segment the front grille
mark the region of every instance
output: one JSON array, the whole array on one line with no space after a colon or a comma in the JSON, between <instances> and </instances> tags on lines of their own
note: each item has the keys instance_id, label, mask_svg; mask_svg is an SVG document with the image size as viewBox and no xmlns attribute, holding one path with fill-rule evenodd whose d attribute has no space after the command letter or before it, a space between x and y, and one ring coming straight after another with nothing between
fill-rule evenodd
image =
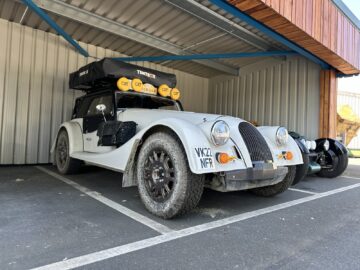
<instances>
[{"instance_id":1,"label":"front grille","mask_svg":"<svg viewBox=\"0 0 360 270\"><path fill-rule=\"evenodd\" d=\"M239 131L246 145L252 161L272 161L272 155L270 150L264 138L258 130L251 124L247 122L241 122L239 125Z\"/></svg>"}]
</instances>

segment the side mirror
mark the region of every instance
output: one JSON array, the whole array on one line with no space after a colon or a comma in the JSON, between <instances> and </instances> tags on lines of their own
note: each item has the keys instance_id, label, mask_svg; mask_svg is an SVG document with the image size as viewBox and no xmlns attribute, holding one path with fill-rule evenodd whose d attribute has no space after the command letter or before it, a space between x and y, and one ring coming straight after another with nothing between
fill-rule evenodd
<instances>
[{"instance_id":1,"label":"side mirror","mask_svg":"<svg viewBox=\"0 0 360 270\"><path fill-rule=\"evenodd\" d=\"M102 104L98 104L96 107L96 109L97 111L102 113L104 120L104 122L106 122L106 118L104 112L106 108L106 105Z\"/></svg>"}]
</instances>

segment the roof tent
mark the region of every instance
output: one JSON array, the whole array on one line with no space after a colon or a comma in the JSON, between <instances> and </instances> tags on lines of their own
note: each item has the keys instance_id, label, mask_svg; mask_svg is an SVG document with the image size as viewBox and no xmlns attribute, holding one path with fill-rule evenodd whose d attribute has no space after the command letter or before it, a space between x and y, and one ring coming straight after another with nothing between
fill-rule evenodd
<instances>
[{"instance_id":1,"label":"roof tent","mask_svg":"<svg viewBox=\"0 0 360 270\"><path fill-rule=\"evenodd\" d=\"M90 91L115 85L116 81L121 77L125 77L129 79L139 78L144 83L148 83L156 87L165 84L171 88L175 87L177 82L174 74L167 73L119 61L108 58L103 59L89 64L82 67L78 70L70 74L69 85L71 89Z\"/></svg>"}]
</instances>

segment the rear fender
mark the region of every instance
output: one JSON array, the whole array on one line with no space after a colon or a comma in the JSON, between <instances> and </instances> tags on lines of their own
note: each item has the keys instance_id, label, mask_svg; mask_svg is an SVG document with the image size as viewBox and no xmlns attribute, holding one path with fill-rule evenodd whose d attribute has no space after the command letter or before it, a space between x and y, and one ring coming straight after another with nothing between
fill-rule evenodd
<instances>
[{"instance_id":1,"label":"rear fender","mask_svg":"<svg viewBox=\"0 0 360 270\"><path fill-rule=\"evenodd\" d=\"M83 139L83 135L81 127L79 123L75 121L70 121L64 123L60 126L55 140L52 146L51 151L51 161L54 162L55 158L55 149L58 136L61 130L66 130L68 135L69 141L69 153L70 157L74 152L82 152L84 148Z\"/></svg>"}]
</instances>

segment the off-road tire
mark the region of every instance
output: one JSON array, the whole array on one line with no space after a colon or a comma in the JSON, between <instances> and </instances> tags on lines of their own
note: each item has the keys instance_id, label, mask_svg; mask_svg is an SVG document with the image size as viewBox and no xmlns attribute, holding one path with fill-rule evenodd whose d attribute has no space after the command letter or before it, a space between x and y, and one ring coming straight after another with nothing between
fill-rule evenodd
<instances>
[{"instance_id":1,"label":"off-road tire","mask_svg":"<svg viewBox=\"0 0 360 270\"><path fill-rule=\"evenodd\" d=\"M58 135L57 140L55 151L55 163L58 170L61 174L72 174L76 173L80 170L82 163L82 161L70 157L69 154L69 140L68 135L66 130L61 130Z\"/></svg>"},{"instance_id":2,"label":"off-road tire","mask_svg":"<svg viewBox=\"0 0 360 270\"><path fill-rule=\"evenodd\" d=\"M296 171L294 179L292 185L295 185L301 181L305 178L309 169L309 166L310 160L308 155L302 152L303 164L297 165L296 167Z\"/></svg>"},{"instance_id":3,"label":"off-road tire","mask_svg":"<svg viewBox=\"0 0 360 270\"><path fill-rule=\"evenodd\" d=\"M339 159L337 164L334 169L333 167L332 169L322 168L317 174L318 176L326 178L334 178L340 176L346 169L348 165L348 155L346 154L342 154L338 156L338 160Z\"/></svg>"},{"instance_id":4,"label":"off-road tire","mask_svg":"<svg viewBox=\"0 0 360 270\"><path fill-rule=\"evenodd\" d=\"M182 144L176 136L166 132L156 132L148 137L145 141L140 150L137 161L136 173L138 184L138 188L141 199L148 211L155 215L165 219L169 219L186 213L196 207L202 196L204 185L204 179L203 175L193 174L189 167L185 151ZM151 194L149 181L153 181L151 184L155 183L155 179L149 180L149 171L146 166L151 162L150 158L154 151L163 151L170 160L173 170L173 176L172 191L168 193L168 198L164 201L157 201L152 193Z\"/></svg>"},{"instance_id":5,"label":"off-road tire","mask_svg":"<svg viewBox=\"0 0 360 270\"><path fill-rule=\"evenodd\" d=\"M282 193L288 189L291 186L295 176L296 172L296 166L289 166L288 168L288 172L284 179L280 182L274 185L263 187L252 189L249 191L256 195L264 197L270 197Z\"/></svg>"}]
</instances>

